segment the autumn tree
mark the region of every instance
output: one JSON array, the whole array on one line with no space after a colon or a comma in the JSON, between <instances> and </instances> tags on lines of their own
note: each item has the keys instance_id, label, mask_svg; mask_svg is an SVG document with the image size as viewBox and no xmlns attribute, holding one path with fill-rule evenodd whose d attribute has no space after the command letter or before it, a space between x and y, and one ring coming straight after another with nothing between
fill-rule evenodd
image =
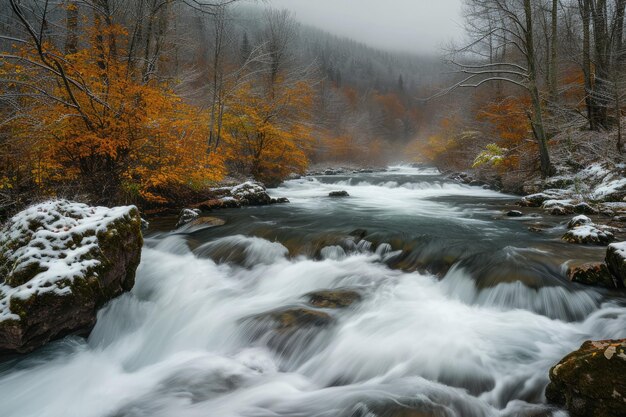
<instances>
[{"instance_id":1,"label":"autumn tree","mask_svg":"<svg viewBox=\"0 0 626 417\"><path fill-rule=\"evenodd\" d=\"M535 0L466 0L469 33L473 38L466 46L455 51L455 55L463 60L456 58L452 61L463 75L462 79L445 92L458 88L476 88L488 83L497 82L504 82L523 89L529 95L531 104L528 115L533 135L537 142L542 176L548 177L553 171L548 148L548 138L544 121L544 108L539 88L540 79L538 65L539 57L535 35L537 30ZM488 60L476 59L488 56Z\"/></svg>"}]
</instances>

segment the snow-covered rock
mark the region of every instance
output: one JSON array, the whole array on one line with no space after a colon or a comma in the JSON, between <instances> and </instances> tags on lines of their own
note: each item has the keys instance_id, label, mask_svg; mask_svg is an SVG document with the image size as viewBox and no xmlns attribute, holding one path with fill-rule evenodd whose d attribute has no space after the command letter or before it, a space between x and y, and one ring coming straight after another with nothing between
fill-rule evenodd
<instances>
[{"instance_id":1,"label":"snow-covered rock","mask_svg":"<svg viewBox=\"0 0 626 417\"><path fill-rule=\"evenodd\" d=\"M198 218L200 214L201 213L199 209L193 209L185 208L180 213L178 221L176 225L176 228L182 227L184 225Z\"/></svg>"},{"instance_id":2,"label":"snow-covered rock","mask_svg":"<svg viewBox=\"0 0 626 417\"><path fill-rule=\"evenodd\" d=\"M573 229L580 226L584 225L593 224L592 220L588 217L584 215L580 215L576 216L570 220L567 226L568 229Z\"/></svg>"},{"instance_id":3,"label":"snow-covered rock","mask_svg":"<svg viewBox=\"0 0 626 417\"><path fill-rule=\"evenodd\" d=\"M267 192L265 187L260 183L253 181L247 181L233 187L225 187L217 188L212 190L214 197L196 205L197 208L206 211L225 208L238 208L244 206L261 206L280 203L285 203L289 202L286 198L280 199L272 199Z\"/></svg>"},{"instance_id":4,"label":"snow-covered rock","mask_svg":"<svg viewBox=\"0 0 626 417\"><path fill-rule=\"evenodd\" d=\"M522 198L519 204L526 207L539 207L546 201L555 199L561 197L561 194L548 190L544 192L538 193L528 195Z\"/></svg>"},{"instance_id":5,"label":"snow-covered rock","mask_svg":"<svg viewBox=\"0 0 626 417\"><path fill-rule=\"evenodd\" d=\"M89 206L64 200L54 200L32 206L16 215L5 225L0 234L0 352L28 352L55 338L74 332L89 330L95 323L97 309L108 301L133 287L136 268L139 264L142 244L141 221L138 210L133 206L110 208Z\"/></svg>"},{"instance_id":6,"label":"snow-covered rock","mask_svg":"<svg viewBox=\"0 0 626 417\"><path fill-rule=\"evenodd\" d=\"M605 261L613 276L618 279L619 283L622 287L626 287L626 242L612 243L607 249Z\"/></svg>"},{"instance_id":7,"label":"snow-covered rock","mask_svg":"<svg viewBox=\"0 0 626 417\"><path fill-rule=\"evenodd\" d=\"M578 244L582 244L605 245L611 242L614 238L614 234L602 226L597 226L593 224L585 224L569 230L562 239L570 243Z\"/></svg>"},{"instance_id":8,"label":"snow-covered rock","mask_svg":"<svg viewBox=\"0 0 626 417\"><path fill-rule=\"evenodd\" d=\"M542 203L541 208L548 212L552 215L568 215L574 213L574 204L572 204L572 200L567 199L565 200L550 199L552 200L547 200Z\"/></svg>"}]
</instances>

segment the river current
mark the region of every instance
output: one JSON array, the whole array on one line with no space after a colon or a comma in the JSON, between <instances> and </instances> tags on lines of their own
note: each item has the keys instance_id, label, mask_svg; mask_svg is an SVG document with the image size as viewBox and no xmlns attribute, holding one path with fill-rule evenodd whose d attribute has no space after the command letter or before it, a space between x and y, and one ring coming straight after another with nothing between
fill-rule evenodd
<instances>
[{"instance_id":1,"label":"river current","mask_svg":"<svg viewBox=\"0 0 626 417\"><path fill-rule=\"evenodd\" d=\"M626 302L620 294L570 283L565 276L566 262L602 260L605 249L572 245L560 241L566 220L531 211L516 219L503 214L514 207L515 197L451 182L432 169L396 166L383 173L312 177L289 181L269 193L274 197L289 197L291 204L224 210L212 214L226 221L223 226L191 225L174 231L175 219L157 219L148 231L134 289L103 307L90 338L66 337L28 356L0 364L0 417L487 417L566 416L544 402L549 368L588 339L626 338ZM349 290L360 294L360 300L343 309L311 306L306 295L319 290ZM311 311L323 318L278 329L271 321L285 311ZM328 198L329 191L346 190L351 197ZM543 228L540 234L528 230L532 225Z\"/></svg>"}]
</instances>

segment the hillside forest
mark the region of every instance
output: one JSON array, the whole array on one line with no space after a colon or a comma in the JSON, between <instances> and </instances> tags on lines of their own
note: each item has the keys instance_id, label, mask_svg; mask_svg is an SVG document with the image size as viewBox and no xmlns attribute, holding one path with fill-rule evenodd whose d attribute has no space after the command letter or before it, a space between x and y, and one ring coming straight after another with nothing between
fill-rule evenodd
<instances>
[{"instance_id":1,"label":"hillside forest","mask_svg":"<svg viewBox=\"0 0 626 417\"><path fill-rule=\"evenodd\" d=\"M623 142L620 119L626 94L624 32L625 0L464 0L464 40L447 46L440 57L380 50L297 23L293 14L261 4L231 0L207 2L192 0L94 0L32 1L1 0L0 17L0 204L6 212L42 197L59 196L84 199L101 204L132 203L148 208L179 204L231 179L253 178L273 186L291 175L302 175L311 163L381 165L397 160L427 162L444 169L475 169L500 176L511 190L530 176L550 176L564 164L581 164L580 159L599 156L620 160Z\"/></svg>"}]
</instances>

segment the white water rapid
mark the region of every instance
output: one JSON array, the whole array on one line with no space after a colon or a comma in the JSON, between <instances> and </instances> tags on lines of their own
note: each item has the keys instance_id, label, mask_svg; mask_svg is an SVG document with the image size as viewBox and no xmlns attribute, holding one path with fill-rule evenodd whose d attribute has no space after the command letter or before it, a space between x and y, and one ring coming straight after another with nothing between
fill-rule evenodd
<instances>
[{"instance_id":1,"label":"white water rapid","mask_svg":"<svg viewBox=\"0 0 626 417\"><path fill-rule=\"evenodd\" d=\"M555 248L531 235L519 220L499 219L500 206L513 200L493 191L447 182L434 171L398 166L386 173L294 180L270 193L291 200L289 205L225 211L226 226L202 230L152 232L147 237L135 288L102 308L96 327L87 340L71 337L53 343L36 353L0 366L0 417L400 417L566 416L543 402L549 368L587 339L626 338L626 309L622 300L592 288L573 286L559 277L558 265L544 273L538 283L506 280L482 286L478 273L465 265L453 266L442 279L418 269L390 268L390 260L400 255L402 237L420 237L419 251L458 250L501 255L484 275L497 272L499 265L516 255L529 260ZM307 309L329 315L329 322L289 331L275 330L257 316L287 308ZM344 309L317 308L308 304L307 293L331 289L349 289L360 293L362 300ZM297 250L307 245L310 229L325 235L341 235L344 243L331 242L312 256ZM377 239L351 240L342 237L357 228L367 229ZM326 197L331 190L347 190L351 196L340 200ZM475 260L477 269L490 262Z\"/></svg>"}]
</instances>

